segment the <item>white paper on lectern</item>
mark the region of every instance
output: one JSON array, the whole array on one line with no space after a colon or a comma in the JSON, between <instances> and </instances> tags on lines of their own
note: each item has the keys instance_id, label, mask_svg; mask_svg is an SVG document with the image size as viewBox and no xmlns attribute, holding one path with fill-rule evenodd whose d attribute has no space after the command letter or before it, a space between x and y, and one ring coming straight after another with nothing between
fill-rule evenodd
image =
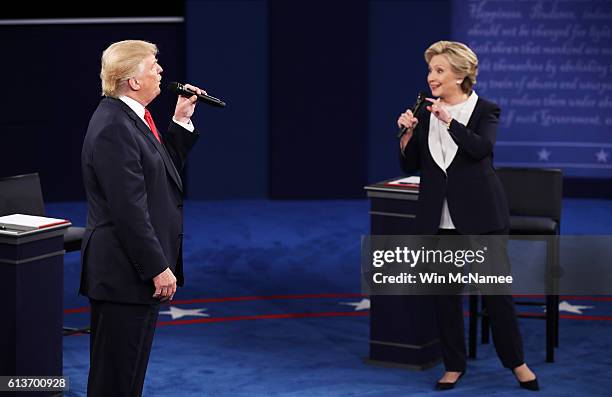
<instances>
[{"instance_id":1,"label":"white paper on lectern","mask_svg":"<svg viewBox=\"0 0 612 397\"><path fill-rule=\"evenodd\" d=\"M396 180L394 180L387 183L389 184L417 184L417 186L420 182L420 176L411 176L403 178Z\"/></svg>"},{"instance_id":2,"label":"white paper on lectern","mask_svg":"<svg viewBox=\"0 0 612 397\"><path fill-rule=\"evenodd\" d=\"M30 230L41 229L70 222L64 219L54 218L21 214L13 214L0 217L0 226L5 228L26 231Z\"/></svg>"}]
</instances>

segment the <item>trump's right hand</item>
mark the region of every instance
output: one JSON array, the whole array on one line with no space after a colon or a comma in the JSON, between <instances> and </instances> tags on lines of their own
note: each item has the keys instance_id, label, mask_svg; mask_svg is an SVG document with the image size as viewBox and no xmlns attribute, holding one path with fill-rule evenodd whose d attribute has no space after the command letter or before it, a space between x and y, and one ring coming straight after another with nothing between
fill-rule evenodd
<instances>
[{"instance_id":1,"label":"trump's right hand","mask_svg":"<svg viewBox=\"0 0 612 397\"><path fill-rule=\"evenodd\" d=\"M160 298L161 301L172 300L173 297L176 291L177 286L176 284L177 280L170 268L166 268L163 272L153 278L153 281L155 289L155 293L153 295L154 298Z\"/></svg>"}]
</instances>

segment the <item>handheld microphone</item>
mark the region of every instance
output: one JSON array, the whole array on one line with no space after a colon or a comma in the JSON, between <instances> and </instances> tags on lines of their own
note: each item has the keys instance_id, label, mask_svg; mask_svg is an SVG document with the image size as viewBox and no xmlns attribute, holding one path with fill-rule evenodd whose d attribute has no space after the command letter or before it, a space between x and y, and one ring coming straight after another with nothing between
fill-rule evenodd
<instances>
[{"instance_id":1,"label":"handheld microphone","mask_svg":"<svg viewBox=\"0 0 612 397\"><path fill-rule=\"evenodd\" d=\"M226 103L219 99L206 94L198 94L190 89L186 88L183 84L175 82L170 82L167 86L168 90L182 96L186 97L190 97L196 95L199 101L206 103L213 106L220 107L225 107Z\"/></svg>"},{"instance_id":2,"label":"handheld microphone","mask_svg":"<svg viewBox=\"0 0 612 397\"><path fill-rule=\"evenodd\" d=\"M426 94L422 91L420 91L417 96L416 102L411 110L414 117L416 117L416 115L422 106L425 101L426 97ZM406 126L402 126L399 130L396 138L400 138L407 132L408 128Z\"/></svg>"}]
</instances>

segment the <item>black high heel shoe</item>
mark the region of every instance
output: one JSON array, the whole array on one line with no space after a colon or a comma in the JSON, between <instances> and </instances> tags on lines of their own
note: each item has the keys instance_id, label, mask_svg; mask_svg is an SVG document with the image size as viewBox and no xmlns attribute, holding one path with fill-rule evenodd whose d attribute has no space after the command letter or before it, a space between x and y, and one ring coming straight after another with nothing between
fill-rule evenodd
<instances>
[{"instance_id":1,"label":"black high heel shoe","mask_svg":"<svg viewBox=\"0 0 612 397\"><path fill-rule=\"evenodd\" d=\"M522 381L518 381L521 388L523 388L532 391L540 391L539 386L537 378L534 378L533 380L521 382Z\"/></svg>"},{"instance_id":2,"label":"black high heel shoe","mask_svg":"<svg viewBox=\"0 0 612 397\"><path fill-rule=\"evenodd\" d=\"M520 387L531 391L538 391L540 390L538 382L537 377L532 380L526 381L522 381L518 380L518 379L515 372L514 373L514 369L510 369L518 382Z\"/></svg>"},{"instance_id":3,"label":"black high heel shoe","mask_svg":"<svg viewBox=\"0 0 612 397\"><path fill-rule=\"evenodd\" d=\"M435 386L435 390L443 391L444 390L450 390L454 388L466 371L465 370L460 373L460 374L456 381L451 383L452 382L437 382Z\"/></svg>"}]
</instances>

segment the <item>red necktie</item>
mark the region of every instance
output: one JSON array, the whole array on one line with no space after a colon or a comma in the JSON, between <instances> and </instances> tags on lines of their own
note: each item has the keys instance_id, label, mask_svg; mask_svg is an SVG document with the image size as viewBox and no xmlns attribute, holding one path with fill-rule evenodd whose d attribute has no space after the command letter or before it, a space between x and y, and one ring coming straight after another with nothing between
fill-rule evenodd
<instances>
[{"instance_id":1,"label":"red necktie","mask_svg":"<svg viewBox=\"0 0 612 397\"><path fill-rule=\"evenodd\" d=\"M152 117L148 109L145 108L145 113L144 117L149 127L158 141L161 143L161 139Z\"/></svg>"}]
</instances>

